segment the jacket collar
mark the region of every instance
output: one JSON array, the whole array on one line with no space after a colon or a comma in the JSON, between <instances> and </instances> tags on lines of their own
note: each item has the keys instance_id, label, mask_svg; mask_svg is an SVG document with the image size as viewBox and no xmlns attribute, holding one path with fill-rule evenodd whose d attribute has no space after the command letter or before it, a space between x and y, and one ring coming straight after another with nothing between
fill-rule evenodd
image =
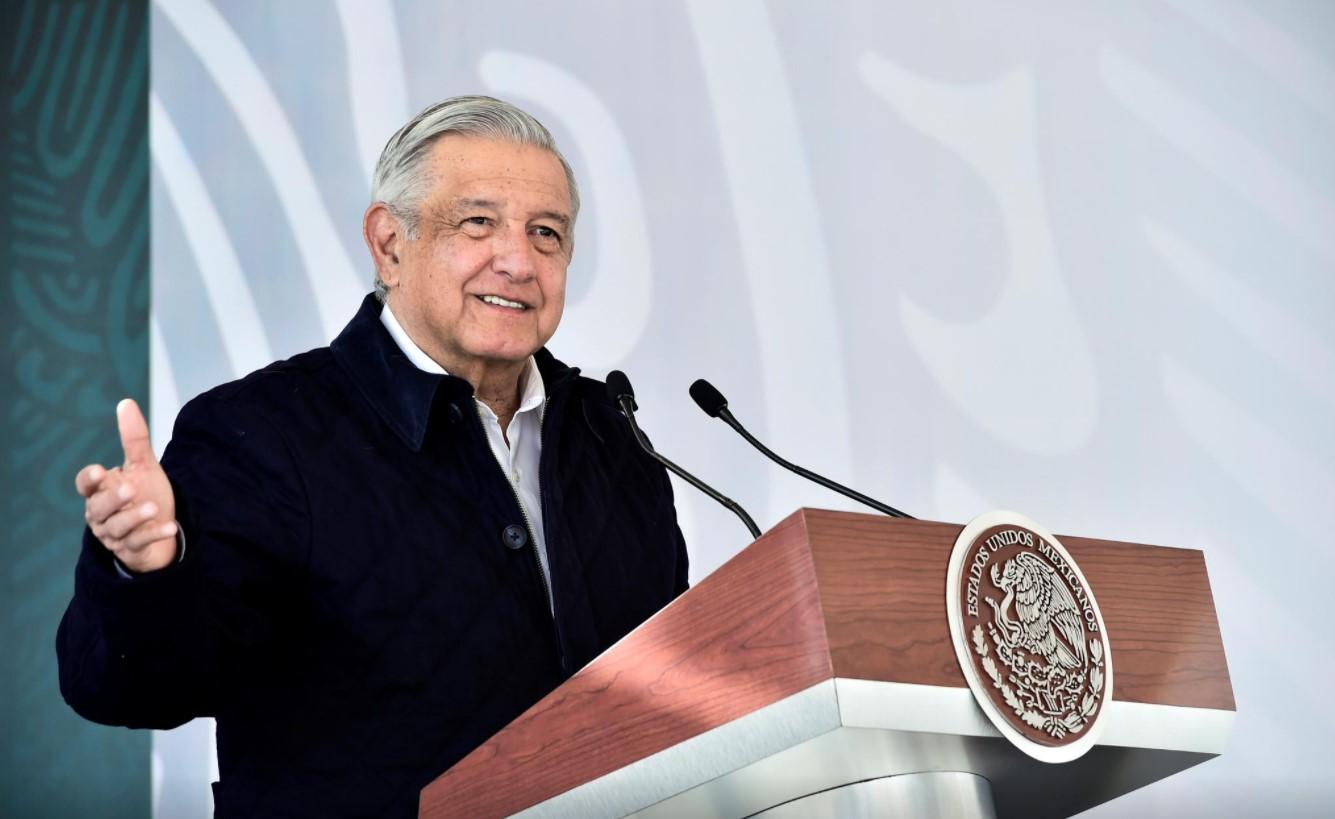
<instances>
[{"instance_id":1,"label":"jacket collar","mask_svg":"<svg viewBox=\"0 0 1335 819\"><path fill-rule=\"evenodd\" d=\"M382 306L373 294L368 294L357 313L330 346L334 357L382 419L414 451L420 450L430 422L433 404L439 396L448 401L473 398L473 387L465 380L455 376L429 373L415 366L404 354L380 320ZM549 399L573 382L579 371L557 360L543 347L534 354Z\"/></svg>"}]
</instances>

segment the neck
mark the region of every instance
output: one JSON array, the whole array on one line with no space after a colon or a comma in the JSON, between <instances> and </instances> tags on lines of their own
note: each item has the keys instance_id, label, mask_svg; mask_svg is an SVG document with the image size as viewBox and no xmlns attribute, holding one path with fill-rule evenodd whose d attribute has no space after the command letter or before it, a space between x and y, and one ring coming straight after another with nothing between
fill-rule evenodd
<instances>
[{"instance_id":1,"label":"neck","mask_svg":"<svg viewBox=\"0 0 1335 819\"><path fill-rule=\"evenodd\" d=\"M521 386L520 381L527 361L522 361L517 363L503 361L504 367L481 365L474 366L474 372L457 372L441 361L442 366L449 372L468 381L473 387L476 398L488 406L497 416L501 423L501 430L507 429L509 421L518 409L521 397Z\"/></svg>"}]
</instances>

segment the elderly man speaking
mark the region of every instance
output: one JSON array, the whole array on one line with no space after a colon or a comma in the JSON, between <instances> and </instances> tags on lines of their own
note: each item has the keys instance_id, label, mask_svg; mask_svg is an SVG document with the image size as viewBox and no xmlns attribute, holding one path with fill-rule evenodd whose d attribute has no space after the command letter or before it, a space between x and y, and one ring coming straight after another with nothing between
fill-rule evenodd
<instances>
[{"instance_id":1,"label":"elderly man speaking","mask_svg":"<svg viewBox=\"0 0 1335 819\"><path fill-rule=\"evenodd\" d=\"M214 787L217 816L414 816L419 789L684 590L688 562L666 473L639 450L601 385L555 359L545 348L561 318L579 200L572 171L539 121L507 103L484 97L460 97L429 107L392 137L379 160L362 229L376 269L376 289L332 344L277 363L197 397L182 409L160 465L153 455L144 418L131 400L117 406L124 466L87 465L75 479L88 519L71 602L58 633L61 690L78 714L114 726L170 728L200 715L217 717L220 780Z\"/></svg>"}]
</instances>

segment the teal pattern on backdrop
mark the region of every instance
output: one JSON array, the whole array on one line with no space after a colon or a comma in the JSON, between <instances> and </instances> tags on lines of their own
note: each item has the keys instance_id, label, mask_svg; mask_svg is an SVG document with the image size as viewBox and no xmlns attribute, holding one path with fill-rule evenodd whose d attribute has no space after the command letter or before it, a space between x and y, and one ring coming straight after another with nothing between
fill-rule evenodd
<instances>
[{"instance_id":1,"label":"teal pattern on backdrop","mask_svg":"<svg viewBox=\"0 0 1335 819\"><path fill-rule=\"evenodd\" d=\"M83 816L144 818L150 814L150 733L89 724L69 710L58 692L54 640L59 619L70 596L82 522L82 504L73 490L74 471L87 462L119 463L113 411L117 399L131 395L147 407L148 250L148 32L146 0L59 2L6 0L0 56L6 70L0 192L0 242L4 255L4 304L3 441L8 534L4 541L3 671L0 675L4 757L0 764L0 815L10 817Z\"/></svg>"}]
</instances>

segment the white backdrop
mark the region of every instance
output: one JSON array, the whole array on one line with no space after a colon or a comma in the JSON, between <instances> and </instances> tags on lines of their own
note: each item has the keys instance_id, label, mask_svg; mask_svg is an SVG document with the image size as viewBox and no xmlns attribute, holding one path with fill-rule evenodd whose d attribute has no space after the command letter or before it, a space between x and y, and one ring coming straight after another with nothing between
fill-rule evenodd
<instances>
[{"instance_id":1,"label":"white backdrop","mask_svg":"<svg viewBox=\"0 0 1335 819\"><path fill-rule=\"evenodd\" d=\"M784 455L922 517L961 522L990 507L1018 508L1055 531L1205 550L1239 710L1226 755L1091 813L1098 816L1299 815L1335 805L1329 734L1335 723L1327 688L1335 667L1326 616L1335 496L1335 2L1179 0L1164 2L666 2L464 3L321 0L284 3L156 0L152 17L153 290L152 415L159 449L180 403L210 386L331 339L352 314L373 273L359 235L371 167L387 137L422 106L457 93L492 92L530 109L554 131L586 192L564 321L550 348L595 376L620 367L635 381L644 423L664 451L742 502L766 529L799 505L853 508L837 497L768 465L686 397L688 383L705 375L726 393L737 416ZM208 814L212 726L202 721L154 738L155 811L159 818ZM729 513L678 485L678 505L698 581L749 540Z\"/></svg>"}]
</instances>

